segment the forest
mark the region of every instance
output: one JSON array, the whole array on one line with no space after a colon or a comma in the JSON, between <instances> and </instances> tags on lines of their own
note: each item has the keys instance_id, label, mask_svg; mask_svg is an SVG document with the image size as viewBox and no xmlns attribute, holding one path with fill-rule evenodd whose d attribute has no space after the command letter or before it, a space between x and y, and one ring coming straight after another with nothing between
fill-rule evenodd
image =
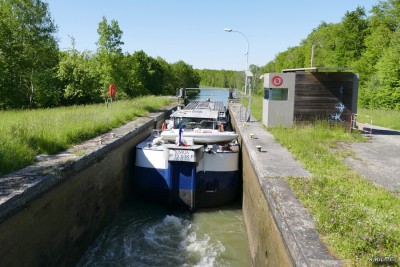
<instances>
[{"instance_id":1,"label":"forest","mask_svg":"<svg viewBox=\"0 0 400 267\"><path fill-rule=\"evenodd\" d=\"M331 70L352 71L359 74L359 105L364 108L379 109L395 109L400 110L400 0L387 0L378 2L367 12L364 7L359 7L355 10L346 12L339 23L330 23L322 22L297 46L288 48L284 51L277 54L275 58L260 68L252 65L251 72L261 74L271 72L279 72L284 69L316 67ZM225 87L229 87L241 80L237 78L239 74L226 71L200 71L201 84ZM256 91L262 89L259 79L254 79L257 84L252 86ZM314 55L311 63L312 50Z\"/></svg>"},{"instance_id":2,"label":"forest","mask_svg":"<svg viewBox=\"0 0 400 267\"><path fill-rule=\"evenodd\" d=\"M184 61L169 63L160 57L154 58L147 55L143 50L131 53L123 53L121 47L124 43L122 37L123 33L116 20L107 21L106 16L99 22L97 31L98 35L97 50L80 52L75 49L75 40L71 36L71 49L61 51L56 40L57 27L48 10L48 4L39 0L2 0L0 7L0 103L0 109L13 109L38 108L95 103L103 101L107 98L108 86L113 83L118 85L117 99L127 99L145 95L174 95L176 88L204 86L232 88L242 88L244 84L244 73L240 71L196 69ZM359 105L364 108L385 109L400 109L400 0L386 0L377 2L368 12L363 6L346 12L339 23L322 22L295 47L290 47L276 55L274 59L262 66L250 65L250 69L256 78L267 72L279 72L283 69L315 67L331 70L352 71L359 74ZM255 92L262 92L262 80L254 79L253 88Z\"/></svg>"},{"instance_id":3,"label":"forest","mask_svg":"<svg viewBox=\"0 0 400 267\"><path fill-rule=\"evenodd\" d=\"M215 70L205 69L201 70L197 69L196 70L199 75L201 80L200 82L200 86L208 87L231 88L237 88L240 90L245 86L245 80L244 71L219 70ZM249 66L249 70L253 73L253 91L255 92L259 91L260 93L262 90L262 86L263 80L257 79L265 72L262 72L261 68L253 64Z\"/></svg>"},{"instance_id":4,"label":"forest","mask_svg":"<svg viewBox=\"0 0 400 267\"><path fill-rule=\"evenodd\" d=\"M359 7L355 10L346 12L339 23L331 23L321 22L298 46L290 48L276 55L274 59L261 68L264 73L281 70L287 68L318 67L347 69L359 74L359 105L364 108L383 109L395 109L400 110L400 0L395 0L380 1L368 11L369 17L364 7ZM314 49L313 61L311 64L311 54Z\"/></svg>"},{"instance_id":5,"label":"forest","mask_svg":"<svg viewBox=\"0 0 400 267\"><path fill-rule=\"evenodd\" d=\"M80 52L75 49L75 40L71 36L71 48L65 51L59 48L56 37L57 27L49 12L48 4L40 0L2 0L0 4L0 96L0 110L55 107L59 106L89 104L101 102L107 100L109 84L114 84L118 85L117 94L117 99L127 99L145 95L175 95L176 89L183 86L190 87L197 87L201 79L192 66L182 61L170 64L160 57L152 58L143 51L137 51L132 54L122 52L121 45L125 44L122 40L123 33L116 20L107 21L106 16L99 22L97 32L99 36L96 51L86 51Z\"/></svg>"},{"instance_id":6,"label":"forest","mask_svg":"<svg viewBox=\"0 0 400 267\"><path fill-rule=\"evenodd\" d=\"M374 5L367 16L367 11L362 6L353 11L346 11L340 23L329 23L323 22L310 33L298 46L290 48L276 55L275 59L269 62L261 69L266 72L277 71L287 68L311 67L310 57L312 48L314 52L313 67L340 68L349 70L359 74L359 106L367 108L396 109L400 111L400 0L386 0Z\"/></svg>"}]
</instances>

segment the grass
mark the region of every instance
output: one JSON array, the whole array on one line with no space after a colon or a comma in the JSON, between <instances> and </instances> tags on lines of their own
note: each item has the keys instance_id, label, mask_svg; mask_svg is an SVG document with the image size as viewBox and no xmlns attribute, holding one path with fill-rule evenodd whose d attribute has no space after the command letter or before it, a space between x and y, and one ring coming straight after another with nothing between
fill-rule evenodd
<instances>
[{"instance_id":1,"label":"grass","mask_svg":"<svg viewBox=\"0 0 400 267\"><path fill-rule=\"evenodd\" d=\"M171 102L169 98L149 96L127 101L118 101L113 103L112 109L102 104L83 106L77 106L48 109L29 110L19 111L0 111L0 175L14 171L24 167L34 162L37 154L55 154L70 147L75 144L79 143L109 131L141 116L165 106Z\"/></svg>"},{"instance_id":2,"label":"grass","mask_svg":"<svg viewBox=\"0 0 400 267\"><path fill-rule=\"evenodd\" d=\"M262 93L254 94L252 95L251 110L251 114L260 122L262 122L263 102L263 93L261 92ZM244 99L244 105L247 109L247 99Z\"/></svg>"},{"instance_id":3,"label":"grass","mask_svg":"<svg viewBox=\"0 0 400 267\"><path fill-rule=\"evenodd\" d=\"M358 110L359 118L362 118L367 119L366 115L367 116L371 116L372 122L375 126L376 125L396 130L400 130L400 111L396 110L383 110L367 109L359 108Z\"/></svg>"},{"instance_id":4,"label":"grass","mask_svg":"<svg viewBox=\"0 0 400 267\"><path fill-rule=\"evenodd\" d=\"M319 122L313 125L298 126L288 129L280 128L270 129L276 139L291 151L295 156L313 175L312 179L294 178L289 178L288 183L313 216L323 240L331 247L331 252L340 258L349 260L347 264L353 266L365 266L369 264L369 259L375 256L392 256L397 258L400 254L400 203L399 199L382 188L376 186L352 170L343 162L346 157L351 156L351 151L339 146L337 142L353 142L362 141L362 137L358 135L352 135L340 126L330 126L326 123Z\"/></svg>"},{"instance_id":5,"label":"grass","mask_svg":"<svg viewBox=\"0 0 400 267\"><path fill-rule=\"evenodd\" d=\"M371 266L370 260L374 257L393 257L398 263L400 255L400 200L385 189L376 186L355 172L343 162L345 158L351 156L352 152L340 144L348 142L363 142L363 137L358 134L351 134L344 128L339 125L330 125L326 122L318 122L312 125L300 125L290 128L275 128L269 130L281 144L288 148L297 159L313 174L313 178L308 179L291 177L287 179L289 185L315 219L317 228L323 240L328 246L331 253L337 257L345 260L345 266ZM253 100L253 115L260 121L262 114L262 95Z\"/></svg>"}]
</instances>

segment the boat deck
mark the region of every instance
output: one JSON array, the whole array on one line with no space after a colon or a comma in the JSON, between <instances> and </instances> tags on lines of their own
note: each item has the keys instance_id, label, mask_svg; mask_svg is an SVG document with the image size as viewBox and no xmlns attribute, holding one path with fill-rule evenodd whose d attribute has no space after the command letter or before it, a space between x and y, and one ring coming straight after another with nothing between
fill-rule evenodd
<instances>
[{"instance_id":1,"label":"boat deck","mask_svg":"<svg viewBox=\"0 0 400 267\"><path fill-rule=\"evenodd\" d=\"M207 101L193 101L183 108L186 110L201 109L206 109L218 111L225 111L225 107L222 101L217 101L213 102Z\"/></svg>"}]
</instances>

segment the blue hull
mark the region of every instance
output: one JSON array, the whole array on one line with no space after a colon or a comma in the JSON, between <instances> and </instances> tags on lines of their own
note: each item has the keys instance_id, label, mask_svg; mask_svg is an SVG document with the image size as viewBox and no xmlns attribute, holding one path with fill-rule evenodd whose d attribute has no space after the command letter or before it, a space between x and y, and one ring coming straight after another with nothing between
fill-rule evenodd
<instances>
[{"instance_id":1,"label":"blue hull","mask_svg":"<svg viewBox=\"0 0 400 267\"><path fill-rule=\"evenodd\" d=\"M228 171L224 172L210 171L199 171L191 175L189 165L187 169L187 174L171 175L168 170L142 167L135 166L135 183L138 193L143 196L152 200L177 205L188 206L189 203L196 208L202 208L213 207L228 204L235 200L238 196L240 185L240 175L239 171ZM182 162L179 163L181 168ZM173 166L171 172L173 174Z\"/></svg>"}]
</instances>

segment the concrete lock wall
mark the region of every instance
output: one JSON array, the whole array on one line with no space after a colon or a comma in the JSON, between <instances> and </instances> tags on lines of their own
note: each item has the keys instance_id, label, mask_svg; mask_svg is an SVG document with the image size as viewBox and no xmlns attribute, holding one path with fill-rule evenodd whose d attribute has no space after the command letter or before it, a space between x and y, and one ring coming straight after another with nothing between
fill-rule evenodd
<instances>
[{"instance_id":1,"label":"concrete lock wall","mask_svg":"<svg viewBox=\"0 0 400 267\"><path fill-rule=\"evenodd\" d=\"M160 128L161 124L176 106L172 105L162 112L155 113L146 118L141 118L109 133L88 141L56 156L49 156L47 159L15 173L0 178L0 266L73 266L102 230L114 217L123 201L131 192L130 179L133 175L134 155L134 147L150 134L155 125ZM230 107L231 121L239 135L242 149L243 185L243 212L252 260L254 266L340 266L340 262L330 257L323 248L313 227L312 219L291 192L281 177L289 174L273 170L274 175L264 170L264 163L257 156L267 160L279 158L274 152L276 143L269 144L268 153L258 154L251 142L263 142L265 129L257 122L244 123L238 120L239 108ZM295 170L297 175L308 175L289 163L285 162L289 170ZM11 193L4 189L8 182L12 182L15 190ZM257 137L248 141L249 129Z\"/></svg>"},{"instance_id":2,"label":"concrete lock wall","mask_svg":"<svg viewBox=\"0 0 400 267\"><path fill-rule=\"evenodd\" d=\"M276 224L275 224L273 216L268 206L267 200L262 191L256 174L249 158L247 149L244 147L242 150L243 176L243 204L242 208L244 217L249 244L250 251L252 258L253 266L293 266L290 255L289 255Z\"/></svg>"},{"instance_id":3,"label":"concrete lock wall","mask_svg":"<svg viewBox=\"0 0 400 267\"><path fill-rule=\"evenodd\" d=\"M255 171L254 166L249 156L249 152L247 147L243 141L244 136L240 136L241 151L242 159L241 157L243 184L242 209L248 238L250 252L252 259L253 266L294 266L292 262L291 257L286 248L285 243L277 226L274 220L273 215L269 207L266 197L264 196L258 176ZM245 124L232 115L231 122L237 132L241 124ZM234 109L230 109L230 114L235 114Z\"/></svg>"},{"instance_id":4,"label":"concrete lock wall","mask_svg":"<svg viewBox=\"0 0 400 267\"><path fill-rule=\"evenodd\" d=\"M341 266L342 262L332 257L320 239L315 227L315 222L307 210L296 197L285 181L284 177L296 177L310 180L311 175L286 149L282 147L268 131L258 121L253 118L249 121L244 121L240 113L241 104L230 104L229 109L234 129L239 133L239 140L241 147L241 158L243 181L243 189L242 208L253 266L261 267L266 266L276 267L281 266Z\"/></svg>"},{"instance_id":5,"label":"concrete lock wall","mask_svg":"<svg viewBox=\"0 0 400 267\"><path fill-rule=\"evenodd\" d=\"M5 201L0 201L0 266L73 266L103 228L113 219L124 199L128 197L128 185L133 173L135 146L149 135L155 126L160 128L161 124L176 106L172 105L162 112L152 113L148 118L141 118L109 133L84 143L57 156L51 156L46 160L35 165L1 178L0 181L13 181L16 186L15 191L24 188L21 192L15 192L10 194Z\"/></svg>"}]
</instances>

